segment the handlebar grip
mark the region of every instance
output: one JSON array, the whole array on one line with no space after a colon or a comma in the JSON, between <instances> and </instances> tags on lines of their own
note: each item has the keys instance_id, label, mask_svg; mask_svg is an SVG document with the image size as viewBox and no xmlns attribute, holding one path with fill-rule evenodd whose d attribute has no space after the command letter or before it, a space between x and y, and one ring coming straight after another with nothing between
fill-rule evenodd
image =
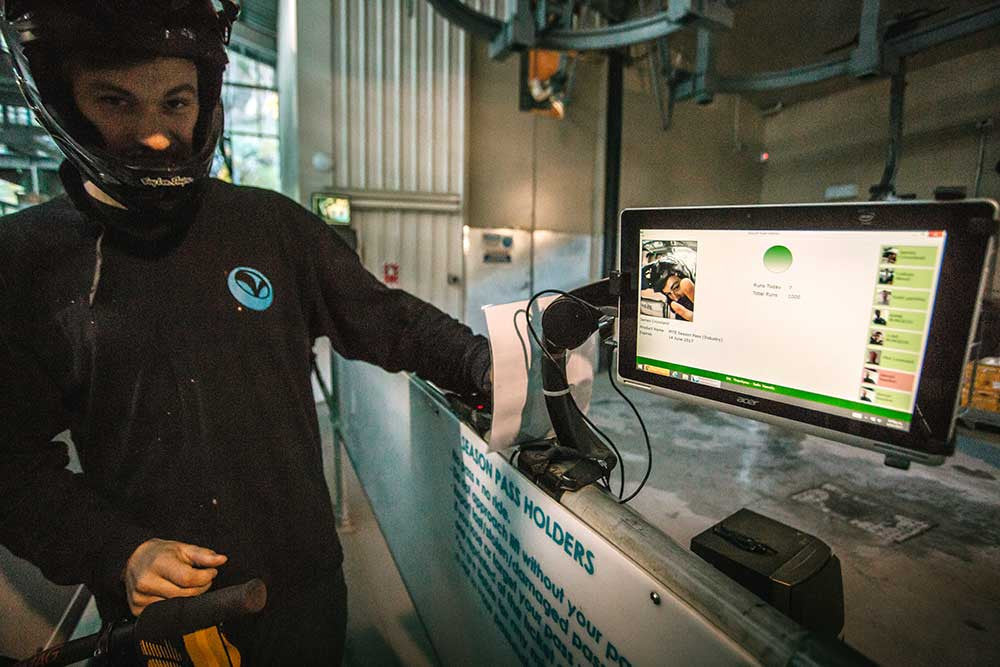
<instances>
[{"instance_id":1,"label":"handlebar grip","mask_svg":"<svg viewBox=\"0 0 1000 667\"><path fill-rule=\"evenodd\" d=\"M158 640L177 637L222 623L233 618L259 612L264 607L267 597L266 585L259 579L253 579L242 584L207 592L199 596L171 598L151 604L140 614L135 623L133 634L135 640Z\"/></svg>"}]
</instances>

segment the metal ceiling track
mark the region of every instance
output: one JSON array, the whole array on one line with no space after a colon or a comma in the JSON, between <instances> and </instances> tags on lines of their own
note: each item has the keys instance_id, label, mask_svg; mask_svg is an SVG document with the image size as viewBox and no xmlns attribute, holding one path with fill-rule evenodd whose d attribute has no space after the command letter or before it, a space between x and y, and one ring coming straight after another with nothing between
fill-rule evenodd
<instances>
[{"instance_id":1,"label":"metal ceiling track","mask_svg":"<svg viewBox=\"0 0 1000 667\"><path fill-rule=\"evenodd\" d=\"M732 1L714 0L674 0L668 10L599 28L585 29L567 29L552 19L573 11L574 2L548 2L544 0L517 0L517 8L506 22L472 9L459 0L428 0L438 13L463 29L490 42L490 57L500 60L513 52L531 48L558 50L609 50L656 39L693 25L701 25L727 29L732 26Z\"/></svg>"},{"instance_id":2,"label":"metal ceiling track","mask_svg":"<svg viewBox=\"0 0 1000 667\"><path fill-rule=\"evenodd\" d=\"M515 12L505 22L472 9L459 0L428 0L438 13L463 29L490 42L490 57L501 60L513 52L536 48L558 50L611 50L643 42L662 40L672 33L686 29L697 30L698 50L694 72L670 71L665 59L661 76L670 86L670 99L674 101L693 99L700 103L710 102L715 94L776 90L813 83L841 76L857 77L890 76L898 70L900 61L906 57L940 44L1000 25L1000 1L996 1L930 25L906 24L907 20L882 22L880 0L863 0L857 45L847 56L825 60L792 69L735 77L720 76L715 70L716 41L719 32L732 28L734 0L670 0L668 9L600 28L566 29L564 20L552 20L572 11L576 3L517 0Z\"/></svg>"}]
</instances>

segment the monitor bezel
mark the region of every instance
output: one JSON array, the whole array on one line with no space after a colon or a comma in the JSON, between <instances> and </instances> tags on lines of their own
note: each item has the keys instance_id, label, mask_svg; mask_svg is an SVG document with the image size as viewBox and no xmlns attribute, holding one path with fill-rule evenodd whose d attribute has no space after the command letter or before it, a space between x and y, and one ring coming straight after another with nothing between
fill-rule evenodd
<instances>
[{"instance_id":1,"label":"monitor bezel","mask_svg":"<svg viewBox=\"0 0 1000 667\"><path fill-rule=\"evenodd\" d=\"M997 202L990 200L967 200L955 202L930 202L926 201L649 208L624 209L619 216L619 269L626 277L619 305L617 375L624 384L751 418L807 431L827 438L930 464L938 464L955 451L954 430L963 371L968 360L1000 217ZM673 229L865 231L920 231L943 230L947 233L944 254L911 429L907 432L821 411L639 370L635 365L639 279L639 232L644 229ZM751 408L746 399L757 401Z\"/></svg>"}]
</instances>

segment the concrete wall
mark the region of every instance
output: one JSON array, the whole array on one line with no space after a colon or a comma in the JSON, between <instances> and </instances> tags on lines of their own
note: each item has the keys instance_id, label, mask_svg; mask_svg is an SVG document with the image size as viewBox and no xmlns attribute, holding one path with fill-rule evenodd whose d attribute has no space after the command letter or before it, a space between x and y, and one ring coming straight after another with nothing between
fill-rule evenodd
<instances>
[{"instance_id":1,"label":"concrete wall","mask_svg":"<svg viewBox=\"0 0 1000 667\"><path fill-rule=\"evenodd\" d=\"M763 127L758 110L736 96L720 94L711 104L700 106L690 101L676 104L670 130L662 131L658 108L644 69L632 68L626 71L623 119L622 174L620 196L620 207L743 204L757 202L765 169L756 160L763 137Z\"/></svg>"},{"instance_id":2,"label":"concrete wall","mask_svg":"<svg viewBox=\"0 0 1000 667\"><path fill-rule=\"evenodd\" d=\"M603 125L605 59L599 55L587 56L578 62L573 95L563 120L518 111L519 60L516 54L501 62L489 60L485 40L472 41L470 73L468 224L473 227L500 227L531 230L536 229L575 233L591 233L594 189L603 186L603 175L598 179L593 165L603 142L598 141Z\"/></svg>"},{"instance_id":3,"label":"concrete wall","mask_svg":"<svg viewBox=\"0 0 1000 667\"><path fill-rule=\"evenodd\" d=\"M645 69L627 68L624 108L621 206L644 206L822 201L827 185L855 183L863 200L869 186L879 181L885 160L888 137L889 80L875 80L827 97L797 104L765 119L755 107L733 95L719 95L711 105L699 106L689 101L677 104L671 129L663 133ZM583 232L590 228L603 172L594 167L603 147L605 61L597 54L583 58L568 115L562 122L517 111L518 64L515 56L500 64L488 59L484 42L476 40L472 48L469 225L476 227L505 227ZM977 121L988 118L1000 121L1000 76L995 72L1000 50L994 47L909 73L906 97L903 149L896 190L929 199L938 185L965 185L972 195L979 144ZM981 196L1000 197L1000 178L994 168L1000 156L1000 125L988 137ZM771 160L762 166L755 158L766 147Z\"/></svg>"},{"instance_id":4,"label":"concrete wall","mask_svg":"<svg viewBox=\"0 0 1000 667\"><path fill-rule=\"evenodd\" d=\"M594 209L603 207L603 197L594 196L603 186L603 168L595 169L595 161L603 161L606 59L598 53L586 55L577 67L577 81L563 121L521 112L517 109L518 64L516 56L499 63L488 59L484 42L476 40L472 48L469 225L479 227L532 228L532 211L536 229L583 233L591 229ZM659 114L644 67L626 69L623 122L621 206L748 203L758 200L765 169L754 160L763 142L763 124L758 111L735 96L721 96L705 107L686 102L676 105L672 128L665 132L660 128Z\"/></svg>"},{"instance_id":5,"label":"concrete wall","mask_svg":"<svg viewBox=\"0 0 1000 667\"><path fill-rule=\"evenodd\" d=\"M869 186L879 182L887 153L889 80L878 80L820 99L795 105L766 120L764 137L771 156L761 190L761 202L821 201L828 185L857 183L861 199L867 199ZM934 188L941 185L964 185L972 195L979 144L976 122L989 117L1000 122L1000 76L996 67L1000 59L1000 48L993 47L909 73L904 112L904 136L897 180L897 193L914 193L920 198L932 198ZM981 196L1000 197L1000 178L993 169L1000 157L1000 126L988 138Z\"/></svg>"},{"instance_id":6,"label":"concrete wall","mask_svg":"<svg viewBox=\"0 0 1000 667\"><path fill-rule=\"evenodd\" d=\"M468 221L470 227L532 229L591 236L591 274L596 277L600 264L604 198L604 168L607 62L601 53L586 54L578 60L572 97L563 120L518 111L519 60L515 55L502 62L491 61L483 40L472 41L470 91ZM758 198L764 171L753 159L763 141L763 125L758 112L735 96L721 96L709 106L701 107L688 103L677 105L672 128L664 133L644 67L626 69L623 123L621 207L697 204L754 203Z\"/></svg>"}]
</instances>

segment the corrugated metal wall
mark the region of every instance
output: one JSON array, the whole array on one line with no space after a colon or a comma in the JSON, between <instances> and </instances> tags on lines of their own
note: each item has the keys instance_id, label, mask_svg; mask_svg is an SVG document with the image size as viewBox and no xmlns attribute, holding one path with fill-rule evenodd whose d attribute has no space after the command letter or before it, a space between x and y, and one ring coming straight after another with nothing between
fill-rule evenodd
<instances>
[{"instance_id":1,"label":"corrugated metal wall","mask_svg":"<svg viewBox=\"0 0 1000 667\"><path fill-rule=\"evenodd\" d=\"M461 318L464 296L462 232L465 199L467 112L467 34L438 17L427 2L394 0L335 0L333 7L333 38L334 130L335 187L357 196L354 219L365 266L388 283L403 288Z\"/></svg>"},{"instance_id":2,"label":"corrugated metal wall","mask_svg":"<svg viewBox=\"0 0 1000 667\"><path fill-rule=\"evenodd\" d=\"M516 0L467 0L465 4L477 10L505 21L516 5Z\"/></svg>"}]
</instances>

